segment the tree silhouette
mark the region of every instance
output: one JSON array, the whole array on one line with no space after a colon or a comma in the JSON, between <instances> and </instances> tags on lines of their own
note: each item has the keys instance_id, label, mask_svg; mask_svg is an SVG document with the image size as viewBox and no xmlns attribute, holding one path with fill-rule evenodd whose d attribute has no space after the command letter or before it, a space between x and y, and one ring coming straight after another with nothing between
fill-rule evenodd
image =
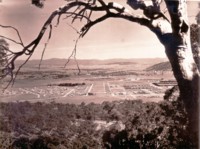
<instances>
[{"instance_id":1,"label":"tree silhouette","mask_svg":"<svg viewBox=\"0 0 200 149\"><path fill-rule=\"evenodd\" d=\"M32 0L32 4L40 8L42 8L44 5L44 0Z\"/></svg>"},{"instance_id":2,"label":"tree silhouette","mask_svg":"<svg viewBox=\"0 0 200 149\"><path fill-rule=\"evenodd\" d=\"M9 46L5 39L1 38L3 39L0 39L0 70L1 70L0 74L2 77L3 73L2 70L5 65L7 62L7 51L9 50Z\"/></svg>"},{"instance_id":3,"label":"tree silhouette","mask_svg":"<svg viewBox=\"0 0 200 149\"><path fill-rule=\"evenodd\" d=\"M52 26L53 20L57 19L57 26L59 24L61 16L71 20L72 25L76 21L81 21L83 25L80 31L76 30L80 37L76 40L74 50L71 57L76 55L76 45L79 39L83 37L95 25L110 18L120 18L135 23L137 23L151 30L157 37L161 44L165 47L165 51L172 67L173 72L178 84L180 92L180 99L183 100L189 119L189 125L188 129L198 137L198 127L199 117L198 113L199 97L199 72L196 64L194 60L191 48L190 33L190 27L188 22L187 7L187 0L127 0L128 5L130 5L133 10L141 10L144 14L135 14L131 11L117 3L113 2L108 3L103 0L66 0L66 5L62 6L53 12L45 22L37 37L28 44L24 45L18 32L15 28L11 27L9 28L15 29L19 38L19 42L8 38L7 39L21 46L22 50L18 52L9 51L10 58L4 69L9 70L12 76L11 82L14 80L21 68L31 57L46 32L49 35L43 51L44 52L52 33L53 25ZM27 55L28 57L20 67L19 67L14 74L16 60L23 55ZM161 3L167 7L166 13L160 9ZM103 16L96 15L94 14L98 12L102 12ZM2 27L9 27L7 26L1 26Z\"/></svg>"},{"instance_id":4,"label":"tree silhouette","mask_svg":"<svg viewBox=\"0 0 200 149\"><path fill-rule=\"evenodd\" d=\"M199 12L196 17L196 24L192 24L190 27L191 33L191 38L192 50L194 58L195 61L197 65L199 70L200 70L200 40L199 38L200 28L199 24L200 26L200 12ZM199 7L200 9L200 5L199 3Z\"/></svg>"}]
</instances>

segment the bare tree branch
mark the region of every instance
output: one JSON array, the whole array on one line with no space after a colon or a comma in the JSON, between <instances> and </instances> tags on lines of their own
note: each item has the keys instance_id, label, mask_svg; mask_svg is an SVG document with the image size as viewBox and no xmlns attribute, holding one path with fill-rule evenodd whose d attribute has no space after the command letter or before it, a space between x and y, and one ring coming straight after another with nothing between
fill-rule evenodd
<instances>
[{"instance_id":1,"label":"bare tree branch","mask_svg":"<svg viewBox=\"0 0 200 149\"><path fill-rule=\"evenodd\" d=\"M8 73L6 73L6 75L10 74L11 75L11 79L9 83L7 84L9 85L5 87L7 87L12 83L10 82L14 83L16 76L20 70L28 61L31 57L34 51L38 45L42 38L46 30L51 23L54 18L59 12L58 10L56 11L54 11L45 23L42 28L39 34L36 39L31 42L31 43L26 46L24 46L22 50L20 52L16 52L10 57L12 57L8 62L6 66L2 71L6 72L10 72ZM22 65L20 65L15 74L14 76L15 65L15 61L18 60L16 59L23 55L28 55L28 57Z\"/></svg>"},{"instance_id":2,"label":"bare tree branch","mask_svg":"<svg viewBox=\"0 0 200 149\"><path fill-rule=\"evenodd\" d=\"M39 70L43 59L43 58L45 51L50 39L52 34L52 25L50 23L50 27L49 25L50 28L49 35L47 42L46 42L43 50L42 53L39 65Z\"/></svg>"},{"instance_id":3,"label":"bare tree branch","mask_svg":"<svg viewBox=\"0 0 200 149\"><path fill-rule=\"evenodd\" d=\"M76 58L77 46L78 42L80 38L80 36L76 39L75 43L74 48L71 54L68 58L66 63L65 63L64 67L65 69L67 65L70 61L72 57L73 57L76 63L76 65L78 69L78 75L79 75L81 71L77 60Z\"/></svg>"},{"instance_id":4,"label":"bare tree branch","mask_svg":"<svg viewBox=\"0 0 200 149\"><path fill-rule=\"evenodd\" d=\"M127 1L128 5L129 5L135 10L139 9L143 10L143 14L148 18L152 20L156 20L161 18L168 21L169 22L170 22L168 18L164 15L164 10L163 12L160 8L160 4L162 3L162 0L152 0L147 1L149 3L145 3L147 2L142 0L129 0ZM151 1L151 4L148 4L150 3Z\"/></svg>"},{"instance_id":5,"label":"bare tree branch","mask_svg":"<svg viewBox=\"0 0 200 149\"><path fill-rule=\"evenodd\" d=\"M21 36L19 32L16 28L12 26L8 26L2 25L0 23L0 27L5 28L10 28L14 30L17 34L20 41L21 42L17 42L15 43L20 43L20 46L21 44L24 48L24 46ZM5 36L5 38L14 42L15 41L9 38L6 38Z\"/></svg>"},{"instance_id":6,"label":"bare tree branch","mask_svg":"<svg viewBox=\"0 0 200 149\"><path fill-rule=\"evenodd\" d=\"M14 54L16 53L12 51L8 48L3 45L0 45L1 48L7 52L12 53L10 54ZM1 52L1 51L0 50L0 52Z\"/></svg>"},{"instance_id":7,"label":"bare tree branch","mask_svg":"<svg viewBox=\"0 0 200 149\"><path fill-rule=\"evenodd\" d=\"M2 35L0 35L0 38L3 38L12 42L19 45L23 46L23 44L22 43L15 40Z\"/></svg>"},{"instance_id":8,"label":"bare tree branch","mask_svg":"<svg viewBox=\"0 0 200 149\"><path fill-rule=\"evenodd\" d=\"M86 20L86 24L81 28L80 35L78 39L76 40L75 47L69 59L70 59L73 55L76 62L76 48L78 41L79 38L82 37L88 32L90 28L96 24L101 22L109 18L121 18L134 22L138 23L147 27L151 29L156 27L152 26L152 22L151 19L149 19L141 15L135 15L129 12L129 10L122 6L116 3L110 3L106 4L103 0L90 0L86 1L82 0L73 0L68 2L66 5L62 6L53 12L44 24L39 33L37 37L31 42L28 45L24 46L24 45L19 34L18 30L13 27L7 26L3 26L1 27L6 27L14 29L17 33L20 40L20 42L18 42L14 40L12 41L17 44L22 44L23 48L20 52L11 53L10 58L5 68L4 69L8 71L8 69L12 77L11 81L12 79L13 83L16 77L16 76L23 65L25 65L30 58L37 47L48 28L50 28L49 32L49 36L46 43L42 53L40 62L39 67L40 67L46 48L47 44L48 44L51 37L52 27L52 22L55 18L57 16L57 26L59 25L60 19L62 15L67 15L67 18L71 17L72 19L72 23L77 20L81 21L84 19ZM15 62L18 58L22 56L23 55L27 55L28 56L24 63L19 67L14 76ZM91 17L93 13L94 12L105 12L105 15L102 16L93 20L90 18L94 18L95 17ZM77 66L80 73L80 69L77 63ZM7 39L11 41L13 39Z\"/></svg>"},{"instance_id":9,"label":"bare tree branch","mask_svg":"<svg viewBox=\"0 0 200 149\"><path fill-rule=\"evenodd\" d=\"M174 1L170 0L165 0L165 2L167 6L168 11L170 15L172 23L171 22L173 31L176 34L183 34L188 33L189 27L189 25L187 17L187 11L184 10L187 10L186 6L187 8L186 0L178 0Z\"/></svg>"},{"instance_id":10,"label":"bare tree branch","mask_svg":"<svg viewBox=\"0 0 200 149\"><path fill-rule=\"evenodd\" d=\"M72 29L76 31L76 33L80 35L80 33L76 28L71 25L72 24L67 23L67 25L71 27Z\"/></svg>"}]
</instances>

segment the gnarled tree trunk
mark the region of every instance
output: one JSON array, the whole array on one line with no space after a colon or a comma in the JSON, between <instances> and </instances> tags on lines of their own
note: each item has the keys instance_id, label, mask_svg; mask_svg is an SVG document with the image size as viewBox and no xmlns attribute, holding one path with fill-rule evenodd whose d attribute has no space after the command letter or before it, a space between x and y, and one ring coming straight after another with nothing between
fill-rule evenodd
<instances>
[{"instance_id":1,"label":"gnarled tree trunk","mask_svg":"<svg viewBox=\"0 0 200 149\"><path fill-rule=\"evenodd\" d=\"M171 29L169 28L164 33L161 28L161 33L156 33L159 39L165 48L166 54L171 64L173 72L178 84L180 92L180 98L183 102L188 116L189 124L188 128L189 132L193 135L193 140L198 142L199 126L199 73L198 68L194 60L191 48L190 34L189 25L187 19L188 15L187 17L186 0L175 0L173 1L169 0L165 0L171 19Z\"/></svg>"},{"instance_id":2,"label":"gnarled tree trunk","mask_svg":"<svg viewBox=\"0 0 200 149\"><path fill-rule=\"evenodd\" d=\"M200 97L199 90L199 71L197 65L194 60L193 55L191 48L190 33L190 28L187 19L187 15L186 0L175 0L173 1L169 0L165 0L167 8L171 18L171 22L160 20L156 20L152 21L152 28L150 28L157 36L161 43L164 45L166 54L171 64L173 72L178 84L180 92L180 96L179 99L183 101L185 109L188 115L189 124L188 126L188 130L193 137L191 139L197 143L198 143L199 128L199 101Z\"/></svg>"},{"instance_id":3,"label":"gnarled tree trunk","mask_svg":"<svg viewBox=\"0 0 200 149\"><path fill-rule=\"evenodd\" d=\"M194 137L198 137L199 116L199 73L196 65L194 61L190 45L190 41L189 38L182 37L182 40L184 40L186 44L180 43L182 42L177 41L179 38L172 34L171 37L170 43L164 43L165 47L167 56L171 64L174 75L178 83L179 88L180 92L180 99L183 100L187 114L188 114L189 124L189 131L194 134Z\"/></svg>"}]
</instances>

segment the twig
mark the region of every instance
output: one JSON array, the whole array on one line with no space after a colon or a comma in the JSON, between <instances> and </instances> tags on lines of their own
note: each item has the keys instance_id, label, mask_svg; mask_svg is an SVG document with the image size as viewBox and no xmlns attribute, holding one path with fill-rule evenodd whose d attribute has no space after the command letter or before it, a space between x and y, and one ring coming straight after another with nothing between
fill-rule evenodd
<instances>
[{"instance_id":1,"label":"twig","mask_svg":"<svg viewBox=\"0 0 200 149\"><path fill-rule=\"evenodd\" d=\"M17 28L16 30L16 28L12 26L8 26L2 25L0 23L0 27L5 28L10 28L16 31L17 34L22 46L24 47L24 45L20 34L18 30Z\"/></svg>"},{"instance_id":2,"label":"twig","mask_svg":"<svg viewBox=\"0 0 200 149\"><path fill-rule=\"evenodd\" d=\"M51 37L52 33L52 25L50 23L50 27L49 36L47 42L46 42L44 47L42 53L39 65L39 71L40 69L40 68L43 58L45 51Z\"/></svg>"},{"instance_id":3,"label":"twig","mask_svg":"<svg viewBox=\"0 0 200 149\"><path fill-rule=\"evenodd\" d=\"M76 39L74 48L71 54L68 58L66 64L65 62L64 69L70 61L71 58L73 57L75 61L79 72L78 73L79 75L81 71L77 60L76 57L77 45L80 38L80 36Z\"/></svg>"},{"instance_id":4,"label":"twig","mask_svg":"<svg viewBox=\"0 0 200 149\"><path fill-rule=\"evenodd\" d=\"M8 40L12 42L20 45L24 47L22 43L17 41L5 36L1 35L0 34L0 38L3 38Z\"/></svg>"},{"instance_id":5,"label":"twig","mask_svg":"<svg viewBox=\"0 0 200 149\"><path fill-rule=\"evenodd\" d=\"M71 25L72 24L67 23L67 25L71 27L72 29L76 31L76 33L81 34L76 28Z\"/></svg>"}]
</instances>

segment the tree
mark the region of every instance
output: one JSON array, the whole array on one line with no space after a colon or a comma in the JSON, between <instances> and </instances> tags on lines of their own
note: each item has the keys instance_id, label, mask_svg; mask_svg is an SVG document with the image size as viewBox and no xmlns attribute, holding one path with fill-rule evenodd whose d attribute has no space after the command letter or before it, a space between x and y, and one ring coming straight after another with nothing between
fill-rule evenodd
<instances>
[{"instance_id":1,"label":"tree","mask_svg":"<svg viewBox=\"0 0 200 149\"><path fill-rule=\"evenodd\" d=\"M44 5L44 0L32 0L32 4L40 8L42 8Z\"/></svg>"},{"instance_id":2,"label":"tree","mask_svg":"<svg viewBox=\"0 0 200 149\"><path fill-rule=\"evenodd\" d=\"M191 30L191 38L192 50L194 59L197 65L199 70L200 70L200 45L199 34L200 28L197 24L193 24L190 26Z\"/></svg>"},{"instance_id":3,"label":"tree","mask_svg":"<svg viewBox=\"0 0 200 149\"><path fill-rule=\"evenodd\" d=\"M148 3L144 0L127 0L128 5L130 5L133 10L142 10L143 14L141 15L133 13L126 8L114 2L107 3L102 0L67 0L67 4L54 11L49 17L43 26L37 37L27 45L24 45L19 35L20 42L15 42L23 47L20 52L9 52L13 56L8 62L6 69L11 70L12 74L15 69L15 61L23 55L27 55L28 57L25 61L17 70L14 77L13 76L11 81L13 81L15 77L21 68L30 58L37 47L43 36L48 30L49 37L47 40L47 44L51 37L52 27L52 21L57 18L57 25L59 25L60 19L64 15L67 19L72 18L72 23L78 20L83 21L83 27L78 31L79 37L76 42L74 50L71 56L76 55L76 46L78 39L83 37L89 31L91 27L109 18L121 18L132 22L137 23L151 30L157 37L161 44L165 47L165 51L168 58L172 67L173 72L178 84L180 92L180 99L183 100L188 115L189 121L189 126L188 130L197 135L198 137L198 127L199 117L198 113L199 97L199 72L196 64L194 60L191 48L190 33L190 27L188 21L186 0L162 0L166 3L163 4L161 0L150 0L151 4ZM168 15L163 12L160 7L161 3L164 5L165 4L167 9ZM93 15L97 12L102 12L103 15L99 17L97 15ZM46 47L45 45L43 53Z\"/></svg>"},{"instance_id":4,"label":"tree","mask_svg":"<svg viewBox=\"0 0 200 149\"><path fill-rule=\"evenodd\" d=\"M192 50L194 59L197 65L199 70L200 70L200 41L199 36L200 28L199 24L200 26L200 12L199 12L196 17L196 22L197 22L196 24L192 24L190 27L191 31L191 38ZM200 9L200 5L199 3L199 7Z\"/></svg>"},{"instance_id":5,"label":"tree","mask_svg":"<svg viewBox=\"0 0 200 149\"><path fill-rule=\"evenodd\" d=\"M7 59L6 55L7 51L9 48L9 46L5 39L1 38L3 39L0 39L0 68L1 72L0 73L0 77L2 74L2 70L6 64L7 63Z\"/></svg>"}]
</instances>

